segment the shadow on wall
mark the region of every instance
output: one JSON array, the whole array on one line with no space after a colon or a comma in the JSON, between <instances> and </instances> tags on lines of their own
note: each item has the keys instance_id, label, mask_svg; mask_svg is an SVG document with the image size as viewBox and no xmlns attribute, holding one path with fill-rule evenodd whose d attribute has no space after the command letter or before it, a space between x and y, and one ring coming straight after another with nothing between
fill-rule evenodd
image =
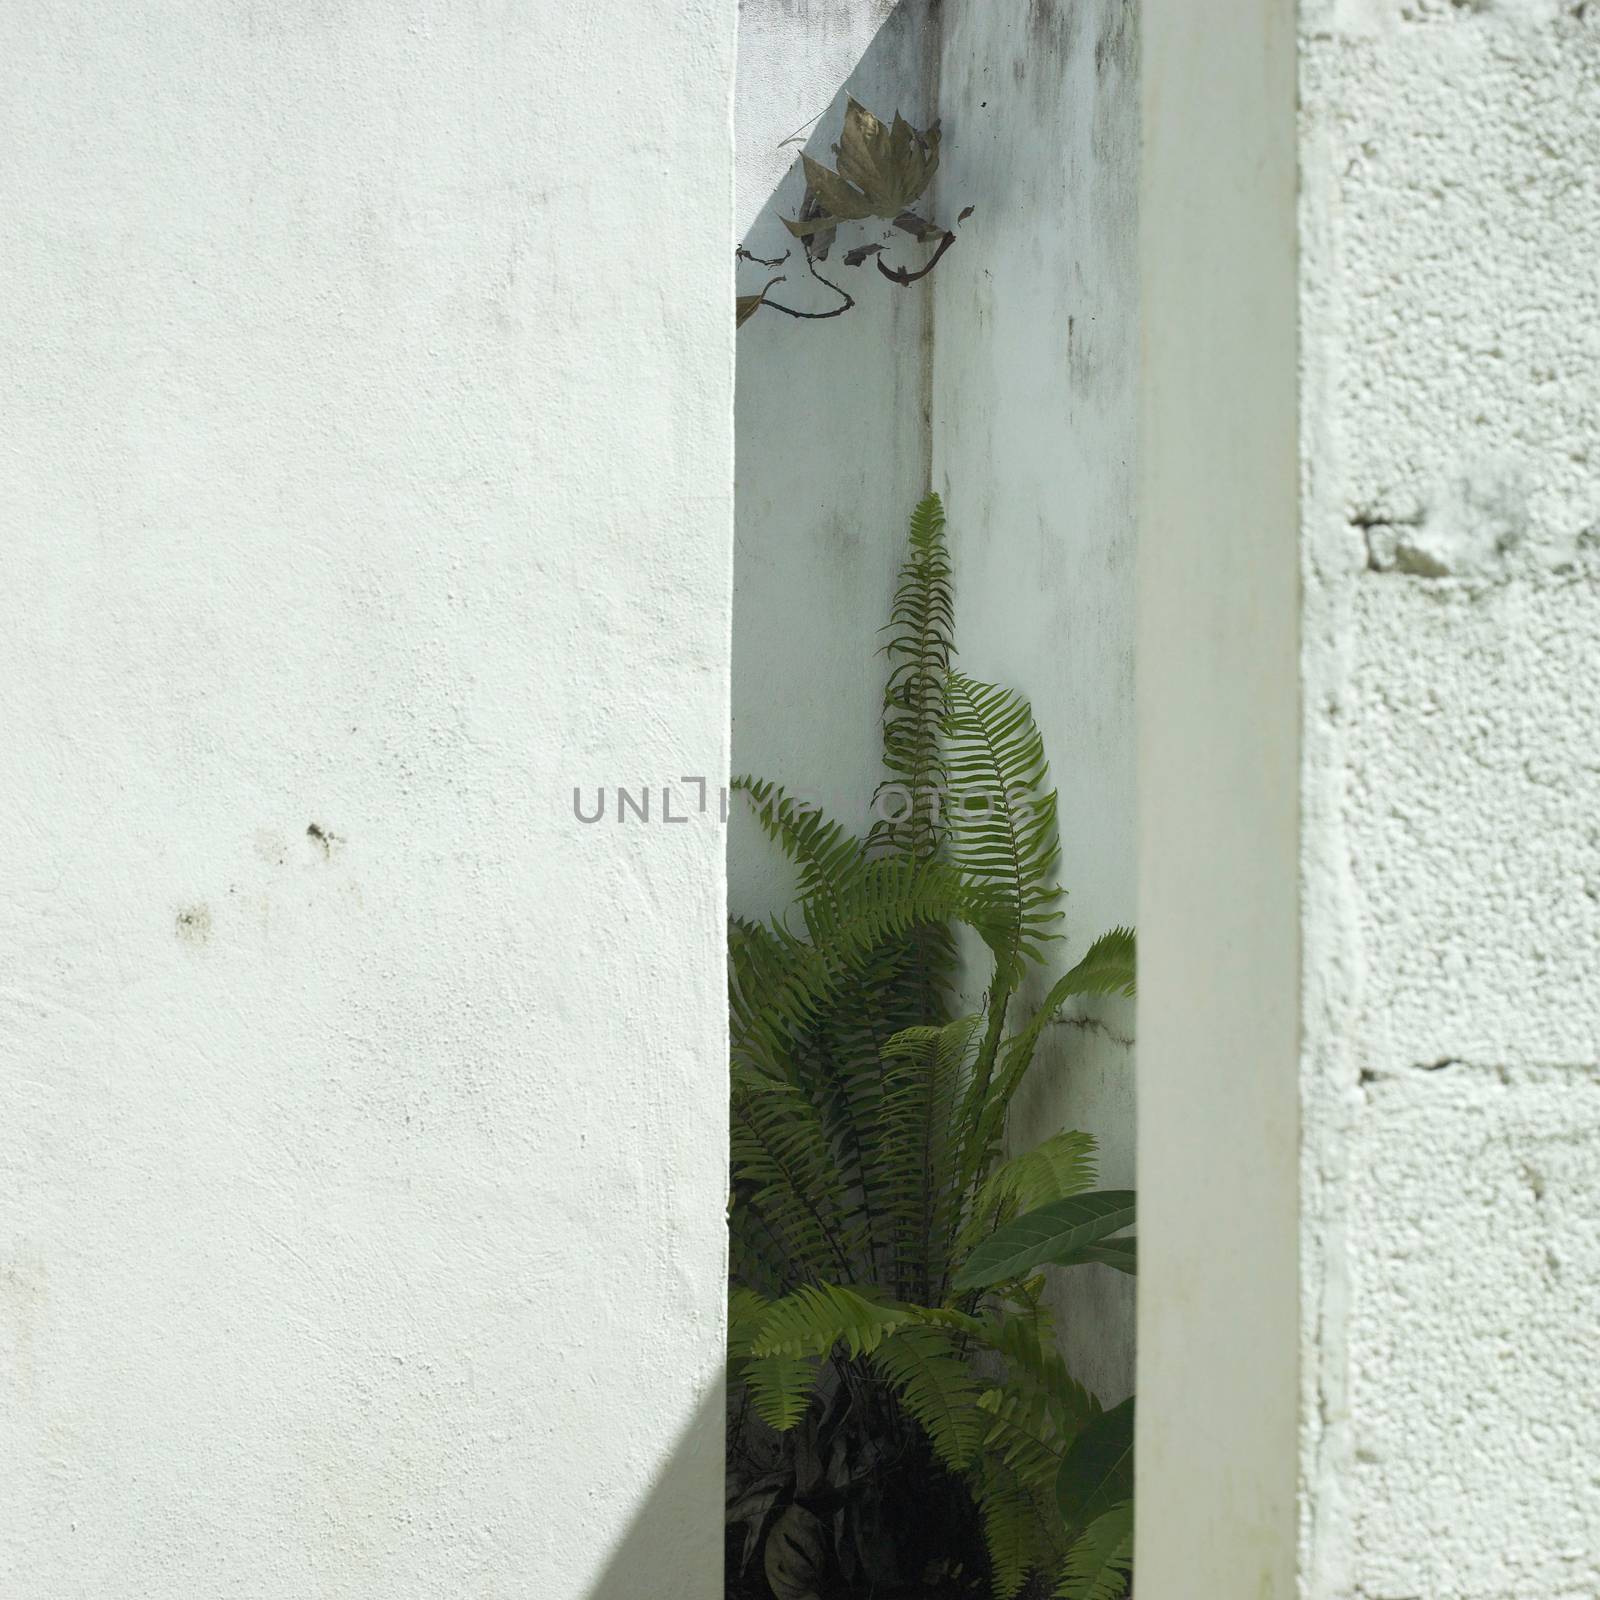
<instances>
[{"instance_id":1,"label":"shadow on wall","mask_svg":"<svg viewBox=\"0 0 1600 1600\"><path fill-rule=\"evenodd\" d=\"M928 293L889 284L871 268L846 269L832 260L857 299L856 309L830 321L804 322L763 311L739 333L736 416L737 492L732 688L734 771L758 771L792 785L863 830L879 767L881 673L875 651L888 608L907 515L927 484ZM772 186L758 205L746 197L743 247L766 259L794 252L780 269L740 264L740 291L752 292L774 272L787 272L792 304L827 309L831 297L806 280L803 255L781 222L802 204L798 141L778 150L797 129L808 134L804 149L831 164L848 94L877 111L926 124L936 92L937 8L919 0L892 8L831 5L829 27L790 0L746 0L740 11L739 120L741 186L766 166ZM652 1475L649 1495L582 1600L721 1600L725 1402L720 1384L706 1395ZM730 909L758 914L786 903L790 892L765 843L735 815L729 838ZM838 32L856 24L852 13L866 13L859 47Z\"/></svg>"},{"instance_id":2,"label":"shadow on wall","mask_svg":"<svg viewBox=\"0 0 1600 1600\"><path fill-rule=\"evenodd\" d=\"M734 770L771 778L814 800L856 832L864 832L879 769L880 629L887 616L906 518L928 487L931 279L906 288L889 283L868 263L851 269L841 258L856 236L843 231L822 271L854 294L856 307L831 321L798 321L764 308L739 332L736 403L737 471L732 684ZM937 89L938 6L917 0L894 6L749 0L741 8L737 133L743 247L759 258L788 260L773 269L740 262L740 291L755 292L774 274L787 275L777 292L798 308L829 310L838 300L808 278L803 250L781 221L799 215L805 185L798 166L801 148L831 166L848 95L885 117L898 110L920 127L932 119ZM729 909L751 917L774 913L791 899L791 881L752 822L736 810L729 831ZM927 251L908 240L886 252L892 262L920 265Z\"/></svg>"},{"instance_id":3,"label":"shadow on wall","mask_svg":"<svg viewBox=\"0 0 1600 1600\"><path fill-rule=\"evenodd\" d=\"M718 1600L722 1593L724 1477L724 1392L720 1383L704 1397L653 1474L647 1499L583 1600Z\"/></svg>"}]
</instances>

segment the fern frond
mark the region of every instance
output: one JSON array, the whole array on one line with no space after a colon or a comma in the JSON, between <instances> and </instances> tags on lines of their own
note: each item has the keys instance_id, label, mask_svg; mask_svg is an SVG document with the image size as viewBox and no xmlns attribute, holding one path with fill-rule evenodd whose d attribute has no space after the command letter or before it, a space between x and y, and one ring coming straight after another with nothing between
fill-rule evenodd
<instances>
[{"instance_id":1,"label":"fern frond","mask_svg":"<svg viewBox=\"0 0 1600 1600\"><path fill-rule=\"evenodd\" d=\"M909 1309L835 1284L806 1285L770 1307L752 1347L756 1356L819 1356L829 1354L836 1345L844 1344L853 1358L876 1350L886 1336L915 1317Z\"/></svg>"},{"instance_id":2,"label":"fern frond","mask_svg":"<svg viewBox=\"0 0 1600 1600\"><path fill-rule=\"evenodd\" d=\"M953 672L948 679L949 708L943 727L947 767L953 793L950 860L960 870L999 893L1004 907L1004 925L994 946L998 982L1009 992L1019 979L1024 959L1041 960L1060 913L1052 909L1061 892L1052 877L1059 855L1055 835L1056 793L1046 789L1048 771L1043 742L1026 699L1015 693Z\"/></svg>"},{"instance_id":3,"label":"fern frond","mask_svg":"<svg viewBox=\"0 0 1600 1600\"><path fill-rule=\"evenodd\" d=\"M852 1212L815 1107L789 1085L762 1077L736 1062L730 1096L732 1176L736 1203L751 1208L782 1248L791 1274L798 1277L840 1275L851 1278L862 1253L864 1230Z\"/></svg>"},{"instance_id":4,"label":"fern frond","mask_svg":"<svg viewBox=\"0 0 1600 1600\"><path fill-rule=\"evenodd\" d=\"M732 1043L736 1055L743 1052L781 1074L793 1041L818 1025L839 992L873 956L893 947L917 926L960 920L974 927L986 940L998 937L1007 912L995 893L940 864L888 858L867 862L838 900L811 900L804 906L810 939L802 939L778 924L767 926L760 941L742 937L730 984Z\"/></svg>"},{"instance_id":5,"label":"fern frond","mask_svg":"<svg viewBox=\"0 0 1600 1600\"><path fill-rule=\"evenodd\" d=\"M901 1327L885 1339L870 1358L872 1365L896 1392L905 1410L919 1423L942 1461L953 1470L964 1469L976 1453L984 1431L984 1413L978 1408L979 1386L946 1329L912 1323Z\"/></svg>"},{"instance_id":6,"label":"fern frond","mask_svg":"<svg viewBox=\"0 0 1600 1600\"><path fill-rule=\"evenodd\" d=\"M813 1358L777 1356L765 1358L753 1357L742 1363L738 1373L747 1386L755 1412L768 1426L779 1432L787 1432L797 1426L804 1415L816 1387L819 1363Z\"/></svg>"},{"instance_id":7,"label":"fern frond","mask_svg":"<svg viewBox=\"0 0 1600 1600\"><path fill-rule=\"evenodd\" d=\"M771 1302L762 1294L742 1286L735 1286L730 1290L727 1340L729 1361L747 1358L753 1351L755 1339L770 1309Z\"/></svg>"},{"instance_id":8,"label":"fern frond","mask_svg":"<svg viewBox=\"0 0 1600 1600\"><path fill-rule=\"evenodd\" d=\"M1037 1565L1040 1542L1040 1511L1033 1497L1016 1487L997 1483L980 1495L986 1545L990 1558L992 1583L996 1600L1013 1600Z\"/></svg>"},{"instance_id":9,"label":"fern frond","mask_svg":"<svg viewBox=\"0 0 1600 1600\"><path fill-rule=\"evenodd\" d=\"M747 775L733 777L730 790L746 795L757 823L797 868L799 892L803 900L820 899L839 902L866 859L863 845L839 823L828 818L820 809L807 805L776 784Z\"/></svg>"},{"instance_id":10,"label":"fern frond","mask_svg":"<svg viewBox=\"0 0 1600 1600\"><path fill-rule=\"evenodd\" d=\"M1043 1032L1069 998L1091 994L1133 994L1135 986L1136 946L1133 931L1118 927L1096 939L1082 959L1055 983L1025 1026L1001 1045L992 1086L986 1084L981 1102L971 1096L969 1128L973 1131L964 1171L970 1183L978 1184L998 1156L1009 1105L1032 1066Z\"/></svg>"},{"instance_id":11,"label":"fern frond","mask_svg":"<svg viewBox=\"0 0 1600 1600\"><path fill-rule=\"evenodd\" d=\"M944 538L945 516L938 494L929 494L912 513L909 532L910 553L902 566L884 648L892 663L884 694L883 763L888 775L875 797L878 816L868 840L873 847L925 862L938 854L945 828L941 805L946 782L940 730L947 708L947 680L954 647L954 603L950 564ZM897 805L886 804L892 789Z\"/></svg>"},{"instance_id":12,"label":"fern frond","mask_svg":"<svg viewBox=\"0 0 1600 1600\"><path fill-rule=\"evenodd\" d=\"M1061 1569L1060 1580L1054 1592L1055 1600L1122 1600L1131 1579L1133 1556L1133 1502L1124 1500L1092 1521L1071 1547Z\"/></svg>"},{"instance_id":13,"label":"fern frond","mask_svg":"<svg viewBox=\"0 0 1600 1600\"><path fill-rule=\"evenodd\" d=\"M948 857L957 870L998 896L1000 909L993 931L985 936L994 958L986 1028L977 1055L964 1121L972 1128L986 1103L1004 1030L1010 996L1020 982L1026 961L1043 959L1043 945L1061 914L1052 908L1060 893L1052 878L1059 855L1055 832L1056 793L1045 788L1049 774L1042 739L1025 698L952 672L948 681L949 708L942 728L953 798ZM969 1184L980 1174L968 1170Z\"/></svg>"},{"instance_id":14,"label":"fern frond","mask_svg":"<svg viewBox=\"0 0 1600 1600\"><path fill-rule=\"evenodd\" d=\"M884 1087L881 1123L881 1185L894 1225L894 1275L901 1292L928 1301L946 1276L951 1239L958 1221L961 1193L957 1176L962 1148L955 1118L961 1102L981 1018L970 1015L939 1027L912 1027L890 1038L883 1051Z\"/></svg>"},{"instance_id":15,"label":"fern frond","mask_svg":"<svg viewBox=\"0 0 1600 1600\"><path fill-rule=\"evenodd\" d=\"M1070 1373L1056 1345L1050 1321L1042 1312L1030 1317L1012 1316L993 1319L972 1319L975 1340L1005 1359L1010 1382L1041 1394L1053 1417L1056 1437L1065 1443L1075 1438L1102 1410L1094 1395Z\"/></svg>"},{"instance_id":16,"label":"fern frond","mask_svg":"<svg viewBox=\"0 0 1600 1600\"><path fill-rule=\"evenodd\" d=\"M1087 1190L1095 1182L1097 1143L1091 1135L1071 1129L1055 1135L997 1167L982 1184L958 1243L957 1252L964 1255L986 1234L1012 1220L1017 1214Z\"/></svg>"},{"instance_id":17,"label":"fern frond","mask_svg":"<svg viewBox=\"0 0 1600 1600\"><path fill-rule=\"evenodd\" d=\"M992 1454L1022 1482L1042 1490L1056 1481L1066 1441L1059 1438L1054 1415L1043 1392L1017 1386L987 1391L978 1404L992 1419L982 1447Z\"/></svg>"}]
</instances>

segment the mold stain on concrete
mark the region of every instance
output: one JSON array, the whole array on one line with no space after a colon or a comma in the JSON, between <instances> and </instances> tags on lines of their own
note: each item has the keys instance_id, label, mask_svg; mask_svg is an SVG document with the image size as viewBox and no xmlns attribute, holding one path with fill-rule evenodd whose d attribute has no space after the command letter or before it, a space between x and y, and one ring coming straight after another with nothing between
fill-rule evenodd
<instances>
[{"instance_id":1,"label":"mold stain on concrete","mask_svg":"<svg viewBox=\"0 0 1600 1600\"><path fill-rule=\"evenodd\" d=\"M341 846L345 841L342 837L325 828L315 821L311 821L306 828L306 836L316 842L321 848L325 859L331 860L336 847Z\"/></svg>"},{"instance_id":2,"label":"mold stain on concrete","mask_svg":"<svg viewBox=\"0 0 1600 1600\"><path fill-rule=\"evenodd\" d=\"M208 906L202 902L179 909L175 918L175 934L180 941L192 945L203 945L208 942L212 931L212 917Z\"/></svg>"}]
</instances>

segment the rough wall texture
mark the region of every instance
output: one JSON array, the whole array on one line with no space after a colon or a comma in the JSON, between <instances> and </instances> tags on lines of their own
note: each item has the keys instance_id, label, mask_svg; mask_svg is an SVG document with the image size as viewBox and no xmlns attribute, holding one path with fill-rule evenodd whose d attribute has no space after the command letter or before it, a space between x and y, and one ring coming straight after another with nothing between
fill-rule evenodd
<instances>
[{"instance_id":1,"label":"rough wall texture","mask_svg":"<svg viewBox=\"0 0 1600 1600\"><path fill-rule=\"evenodd\" d=\"M1503 1600L1600 1594L1600 1334L1600 1235L1593 1218L1600 1173L1600 755L1594 728L1600 688L1600 195L1600 12L1579 3L1388 4L1309 3L1302 14L1305 574L1305 868L1306 992L1304 1593L1322 1600Z\"/></svg>"},{"instance_id":2,"label":"rough wall texture","mask_svg":"<svg viewBox=\"0 0 1600 1600\"><path fill-rule=\"evenodd\" d=\"M10 1600L490 1596L710 1600L718 1584L725 1088L722 837L716 827L579 826L571 785L659 782L725 765L731 535L730 7L423 3L123 7L41 2L0 12L0 515L7 567L0 625L0 948L0 1589Z\"/></svg>"},{"instance_id":3,"label":"rough wall texture","mask_svg":"<svg viewBox=\"0 0 1600 1600\"><path fill-rule=\"evenodd\" d=\"M976 206L961 242L935 272L932 404L934 486L944 494L952 525L963 670L1030 696L1059 790L1066 936L1049 975L1076 961L1097 934L1135 920L1133 652L1137 297L1138 30L1134 0L1035 0L1028 6L945 0L939 106L949 135L936 189L940 216ZM1101 1000L1049 1031L1042 1061L1017 1108L1013 1137L1024 1146L1069 1126L1097 1136L1105 1186L1134 1185L1133 1003ZM1088 1267L1061 1284L1064 1344L1074 1367L1097 1392L1114 1400L1133 1390L1133 1281L1107 1268Z\"/></svg>"}]
</instances>

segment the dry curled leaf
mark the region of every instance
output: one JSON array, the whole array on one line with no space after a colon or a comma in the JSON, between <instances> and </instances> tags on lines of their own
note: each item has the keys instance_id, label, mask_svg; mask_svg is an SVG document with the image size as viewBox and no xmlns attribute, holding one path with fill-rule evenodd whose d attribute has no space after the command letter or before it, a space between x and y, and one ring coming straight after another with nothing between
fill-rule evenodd
<instances>
[{"instance_id":1,"label":"dry curled leaf","mask_svg":"<svg viewBox=\"0 0 1600 1600\"><path fill-rule=\"evenodd\" d=\"M814 200L817 215L807 215L808 205L798 220L784 219L791 233L803 239L834 226L838 222L876 217L895 220L925 191L938 167L939 129L937 121L925 131L915 129L898 113L888 127L852 98L848 101L842 137L834 147L836 171L803 154L808 200Z\"/></svg>"},{"instance_id":2,"label":"dry curled leaf","mask_svg":"<svg viewBox=\"0 0 1600 1600\"><path fill-rule=\"evenodd\" d=\"M884 246L880 243L868 243L853 248L846 253L843 259L846 265L854 267L860 265L871 256L882 252Z\"/></svg>"},{"instance_id":3,"label":"dry curled leaf","mask_svg":"<svg viewBox=\"0 0 1600 1600\"><path fill-rule=\"evenodd\" d=\"M758 294L737 296L735 301L736 309L736 329L741 328L755 313L762 305L768 292L777 284L785 281L784 276L780 275L770 280Z\"/></svg>"},{"instance_id":4,"label":"dry curled leaf","mask_svg":"<svg viewBox=\"0 0 1600 1600\"><path fill-rule=\"evenodd\" d=\"M908 210L899 214L894 221L894 225L897 229L909 233L920 242L924 242L941 237L946 230L913 212Z\"/></svg>"}]
</instances>

